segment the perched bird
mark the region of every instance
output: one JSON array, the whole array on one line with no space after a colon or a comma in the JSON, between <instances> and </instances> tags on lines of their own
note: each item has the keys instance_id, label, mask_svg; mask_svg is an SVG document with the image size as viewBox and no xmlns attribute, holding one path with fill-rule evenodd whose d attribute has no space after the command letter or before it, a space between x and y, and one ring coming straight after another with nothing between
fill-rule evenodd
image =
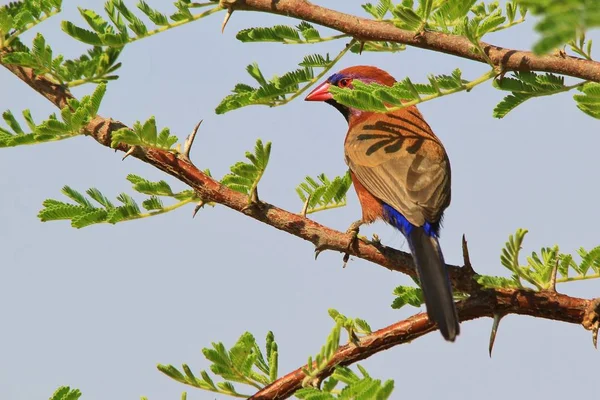
<instances>
[{"instance_id":1,"label":"perched bird","mask_svg":"<svg viewBox=\"0 0 600 400\"><path fill-rule=\"evenodd\" d=\"M333 86L352 88L354 80L391 86L397 81L386 72L373 66L353 66L334 74L308 94L306 101L323 101L332 105L342 113L349 125L344 146L346 162L349 166L352 180L362 208L362 219L351 226L357 234L359 225L381 219L400 231L407 239L419 276L429 318L437 324L444 338L453 342L459 333L459 324L448 274L438 240L440 225L443 213L450 203L451 193L451 173L449 159L443 146L415 106L385 113L364 111L343 105L335 101L328 89Z\"/></svg>"}]
</instances>

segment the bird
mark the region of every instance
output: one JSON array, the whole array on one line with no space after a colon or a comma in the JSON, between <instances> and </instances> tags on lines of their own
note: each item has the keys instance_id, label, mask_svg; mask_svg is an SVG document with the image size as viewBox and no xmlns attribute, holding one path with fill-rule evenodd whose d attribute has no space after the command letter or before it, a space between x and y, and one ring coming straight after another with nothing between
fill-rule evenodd
<instances>
[{"instance_id":1,"label":"bird","mask_svg":"<svg viewBox=\"0 0 600 400\"><path fill-rule=\"evenodd\" d=\"M370 112L340 104L333 97L328 88L334 86L353 89L353 81L393 86L396 81L390 74L376 67L363 65L346 68L332 75L306 96L305 101L322 101L335 107L346 119L349 127L344 144L344 156L350 171L350 175L362 209L362 218L351 225L349 232L354 231L355 239L360 225L382 220L391 225L405 236L413 258L423 293L429 319L437 325L443 337L452 343L460 331L459 320L453 298L451 283L438 240L444 211L449 206L451 198L451 171L449 158L441 142L415 105L387 112Z\"/></svg>"}]
</instances>

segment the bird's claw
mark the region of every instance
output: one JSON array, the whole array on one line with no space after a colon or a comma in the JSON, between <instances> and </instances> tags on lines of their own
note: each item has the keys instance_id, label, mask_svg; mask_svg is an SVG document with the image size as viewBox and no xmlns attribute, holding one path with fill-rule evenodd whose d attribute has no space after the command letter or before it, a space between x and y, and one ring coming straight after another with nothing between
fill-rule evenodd
<instances>
[{"instance_id":1,"label":"bird's claw","mask_svg":"<svg viewBox=\"0 0 600 400\"><path fill-rule=\"evenodd\" d=\"M349 251L356 245L358 237L359 229L363 222L362 220L357 220L350 225L346 232L350 237L346 252L343 257L343 267L345 268L349 259L350 255Z\"/></svg>"},{"instance_id":2,"label":"bird's claw","mask_svg":"<svg viewBox=\"0 0 600 400\"><path fill-rule=\"evenodd\" d=\"M592 339L594 347L597 348L598 333L600 329L600 298L595 298L597 299L592 300L588 307L586 311L582 322L582 326L586 329L592 331Z\"/></svg>"}]
</instances>

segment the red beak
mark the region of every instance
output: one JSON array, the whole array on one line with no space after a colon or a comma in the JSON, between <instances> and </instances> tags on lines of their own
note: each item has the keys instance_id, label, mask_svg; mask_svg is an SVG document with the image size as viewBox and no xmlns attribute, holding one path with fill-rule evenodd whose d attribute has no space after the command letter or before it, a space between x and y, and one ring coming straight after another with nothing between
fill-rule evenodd
<instances>
[{"instance_id":1,"label":"red beak","mask_svg":"<svg viewBox=\"0 0 600 400\"><path fill-rule=\"evenodd\" d=\"M324 101L329 100L333 98L329 91L330 83L324 82L319 85L312 91L306 96L305 101Z\"/></svg>"}]
</instances>

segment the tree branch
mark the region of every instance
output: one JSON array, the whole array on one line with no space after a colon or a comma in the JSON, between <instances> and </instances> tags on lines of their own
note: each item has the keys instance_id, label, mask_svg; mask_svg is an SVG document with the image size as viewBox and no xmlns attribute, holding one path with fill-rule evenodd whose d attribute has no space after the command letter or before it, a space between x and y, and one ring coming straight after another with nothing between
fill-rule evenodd
<instances>
[{"instance_id":1,"label":"tree branch","mask_svg":"<svg viewBox=\"0 0 600 400\"><path fill-rule=\"evenodd\" d=\"M474 51L475 47L466 37L436 32L425 31L418 34L414 32L400 29L388 22L372 20L340 12L316 5L304 0L220 0L231 10L257 11L276 14L304 20L334 29L352 36L361 41L387 41L399 43L434 51L445 53L483 63L488 63L486 57ZM523 71L539 71L556 73L592 81L600 82L600 62L564 55L537 55L528 51L509 49L491 44L481 42L481 46L489 59L497 66L504 70Z\"/></svg>"},{"instance_id":2,"label":"tree branch","mask_svg":"<svg viewBox=\"0 0 600 400\"><path fill-rule=\"evenodd\" d=\"M584 320L598 319L598 308L597 301L575 298L549 291L535 292L527 290L511 289L499 289L495 290L481 290L475 295L464 301L457 303L457 307L460 321L466 321L484 317L492 317L494 313L529 315L549 319L572 323L582 324ZM434 330L435 326L430 322L425 313L419 313L405 320L399 322L360 338L357 345L350 343L340 347L331 359L326 368L319 373L318 380L322 381L333 373L336 366L346 366L367 358L377 353L398 345L412 341ZM280 378L253 395L250 399L257 400L276 400L288 398L296 391L302 387L303 380L306 376L303 371L304 366Z\"/></svg>"},{"instance_id":3,"label":"tree branch","mask_svg":"<svg viewBox=\"0 0 600 400\"><path fill-rule=\"evenodd\" d=\"M219 203L264 223L313 243L316 247L347 253L385 267L415 277L416 273L410 254L384 246L377 246L359 241L348 250L350 235L331 229L300 215L289 212L267 203L258 202L255 207L248 207L248 196L232 190L204 174L183 155L153 148L131 147L120 143L116 148L161 170L185 183L195 190L203 201ZM527 315L583 325L597 334L600 319L598 312L600 302L570 297L550 291L537 292L520 289L482 289L475 281L472 269L448 265L453 284L458 290L469 293L472 297L458 304L460 320L465 321L498 313ZM271 12L304 19L337 29L363 40L381 40L399 42L484 62L482 57L471 52L472 45L461 37L429 32L415 38L414 33L401 30L390 24L356 17L319 7L302 0L237 0L232 3L233 9ZM321 372L320 379L330 375L336 365L348 365L396 345L413 340L436 329L424 314L418 314L410 318L363 337L358 346L351 344L340 347L327 368ZM484 44L491 60L509 69L548 71L600 82L600 63L570 57L536 56L531 53L505 49ZM54 84L42 76L36 76L31 69L12 65L3 65L31 87L58 107L65 107L72 95L67 88ZM281 399L289 396L300 387L304 375L300 369L285 376L260 391L251 398L257 399ZM85 128L85 133L110 149L112 133L126 126L120 122L97 115ZM0 57L11 50L3 48L0 52Z\"/></svg>"}]
</instances>

